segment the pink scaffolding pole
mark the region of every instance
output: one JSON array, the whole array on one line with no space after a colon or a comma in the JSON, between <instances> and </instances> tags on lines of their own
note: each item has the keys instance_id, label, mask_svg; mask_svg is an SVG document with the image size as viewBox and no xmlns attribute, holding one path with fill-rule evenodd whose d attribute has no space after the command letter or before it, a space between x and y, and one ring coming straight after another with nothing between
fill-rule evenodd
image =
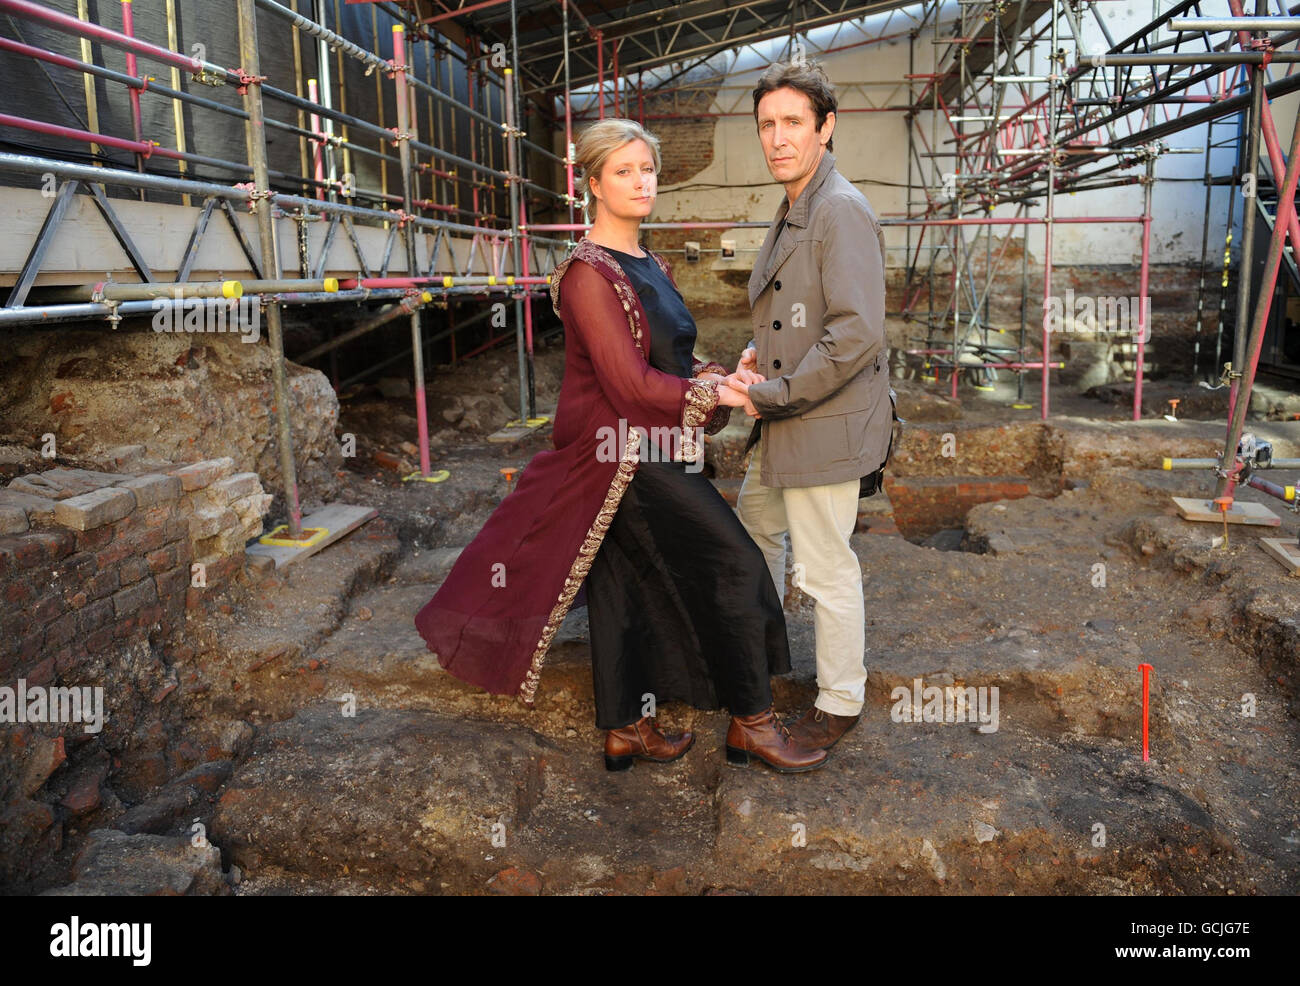
<instances>
[{"instance_id":1,"label":"pink scaffolding pole","mask_svg":"<svg viewBox=\"0 0 1300 986\"><path fill-rule=\"evenodd\" d=\"M955 364L956 371L985 368L1023 370L1042 369L1044 364L1040 361L1030 361L1028 362L984 362ZM922 355L926 354L943 355L948 355L952 354L952 349L922 349L918 350L905 350L908 355ZM1066 364L1062 361L1054 361L1047 364L1049 368L1063 369Z\"/></svg>"},{"instance_id":2,"label":"pink scaffolding pole","mask_svg":"<svg viewBox=\"0 0 1300 986\"><path fill-rule=\"evenodd\" d=\"M614 117L621 117L625 115L620 104L619 52L621 39L611 42L612 57L611 74Z\"/></svg>"},{"instance_id":3,"label":"pink scaffolding pole","mask_svg":"<svg viewBox=\"0 0 1300 986\"><path fill-rule=\"evenodd\" d=\"M483 2L446 11L420 20L420 25L431 25L455 17L508 3L511 0L485 0Z\"/></svg>"},{"instance_id":4,"label":"pink scaffolding pole","mask_svg":"<svg viewBox=\"0 0 1300 986\"><path fill-rule=\"evenodd\" d=\"M720 230L739 228L764 228L771 225L767 222L727 222L723 221L713 222L682 222L642 223L641 229L668 230L715 229ZM568 223L564 224L528 224L520 227L533 233L552 232L581 232L590 228L590 224Z\"/></svg>"},{"instance_id":5,"label":"pink scaffolding pole","mask_svg":"<svg viewBox=\"0 0 1300 986\"><path fill-rule=\"evenodd\" d=\"M1047 87L1048 107L1046 122L1047 131L1044 135L1047 154L1046 195L1043 226L1045 239L1043 305L1041 328L1042 336L1042 360L1045 364L1050 361L1050 330L1048 319L1052 286L1052 262L1054 203L1056 176L1056 131L1057 89L1050 81ZM1041 374L1041 398L1040 415L1043 420L1047 419L1049 412L1050 384L1050 370L1045 366ZM1058 39L1057 0L1053 0L1051 26L1051 52L1058 51Z\"/></svg>"},{"instance_id":6,"label":"pink scaffolding pole","mask_svg":"<svg viewBox=\"0 0 1300 986\"><path fill-rule=\"evenodd\" d=\"M907 270L916 270L926 234L926 230L923 227L918 238L915 252L909 259ZM904 316L909 315L912 307L926 285L919 282L911 297L904 302L902 309Z\"/></svg>"},{"instance_id":7,"label":"pink scaffolding pole","mask_svg":"<svg viewBox=\"0 0 1300 986\"><path fill-rule=\"evenodd\" d=\"M464 183L473 179L467 179L454 173L439 169L426 162L421 162L416 166L416 170L422 173L430 174L436 177Z\"/></svg>"},{"instance_id":8,"label":"pink scaffolding pole","mask_svg":"<svg viewBox=\"0 0 1300 986\"><path fill-rule=\"evenodd\" d=\"M0 50L5 50L71 69L84 72L87 68L86 64L76 59L0 36ZM139 77L129 78L124 75L115 74L111 77L127 86L142 90L148 88L149 77Z\"/></svg>"},{"instance_id":9,"label":"pink scaffolding pole","mask_svg":"<svg viewBox=\"0 0 1300 986\"><path fill-rule=\"evenodd\" d=\"M571 225L575 218L575 190L573 124L570 89L568 75L568 9L568 0L561 0L562 10L562 23L564 35L564 58L565 77L564 100L565 132L565 156L566 184L569 220Z\"/></svg>"},{"instance_id":10,"label":"pink scaffolding pole","mask_svg":"<svg viewBox=\"0 0 1300 986\"><path fill-rule=\"evenodd\" d=\"M1148 157L1144 186L1144 213L1142 217L1142 236L1139 296L1138 335L1136 347L1133 420L1141 420L1141 401L1144 372L1144 348L1146 335L1149 329L1149 268L1152 196L1154 181L1154 157Z\"/></svg>"},{"instance_id":11,"label":"pink scaffolding pole","mask_svg":"<svg viewBox=\"0 0 1300 986\"><path fill-rule=\"evenodd\" d=\"M1258 363L1288 234L1287 224L1276 222L1272 231L1267 258L1250 330L1246 362L1237 394L1229 415L1228 431L1222 455L1222 467L1225 474L1220 475L1215 497L1232 496L1238 479L1236 454L1245 423ZM1284 182L1279 198L1279 202L1293 202L1300 179L1300 116L1297 116ZM1293 248L1300 247L1300 243L1292 243ZM1241 276L1250 277L1248 270Z\"/></svg>"},{"instance_id":12,"label":"pink scaffolding pole","mask_svg":"<svg viewBox=\"0 0 1300 986\"><path fill-rule=\"evenodd\" d=\"M605 119L605 101L603 32L599 29L594 29L593 34L597 43L597 80L599 115L600 120Z\"/></svg>"},{"instance_id":13,"label":"pink scaffolding pole","mask_svg":"<svg viewBox=\"0 0 1300 986\"><path fill-rule=\"evenodd\" d=\"M736 111L734 112L709 112L642 114L639 118L645 120L686 120L736 118L752 118L752 112ZM908 113L911 107L901 106L854 108L841 108L836 111L837 116L858 113ZM597 119L588 113L582 113L577 116L579 120ZM630 108L630 96L625 96L626 105Z\"/></svg>"},{"instance_id":14,"label":"pink scaffolding pole","mask_svg":"<svg viewBox=\"0 0 1300 986\"><path fill-rule=\"evenodd\" d=\"M1262 101L1261 133L1268 151L1271 168L1275 176L1284 175L1286 170L1276 129L1271 110L1271 101L1266 98ZM1288 229L1293 244L1300 244L1300 226L1293 200L1280 200L1278 205ZM1228 0L1234 17L1244 16L1241 0ZM1247 31L1239 31L1238 39L1243 49L1250 48L1252 39Z\"/></svg>"},{"instance_id":15,"label":"pink scaffolding pole","mask_svg":"<svg viewBox=\"0 0 1300 986\"><path fill-rule=\"evenodd\" d=\"M134 139L140 143L143 131L139 89L130 86L128 93L131 109L132 130ZM120 0L124 36L134 39L132 0ZM135 53L128 49L125 54L126 70L128 75L138 77L138 68ZM136 154L136 171L144 173L144 155ZM141 197L144 198L144 192L140 191Z\"/></svg>"},{"instance_id":16,"label":"pink scaffolding pole","mask_svg":"<svg viewBox=\"0 0 1300 986\"><path fill-rule=\"evenodd\" d=\"M312 157L312 162L314 177L318 184L316 195L318 199L325 199L324 183L325 179L322 142L324 138L320 125L320 116L314 112L309 115L310 129L317 139L313 142ZM313 103L319 103L318 80L313 78L308 80L308 98Z\"/></svg>"},{"instance_id":17,"label":"pink scaffolding pole","mask_svg":"<svg viewBox=\"0 0 1300 986\"><path fill-rule=\"evenodd\" d=\"M1045 237L1042 324L1041 324L1043 361L1050 361L1050 331L1047 317L1050 307L1053 260L1052 256L1053 236L1053 225L1051 221L1052 201L1052 187L1054 183L1049 176L1048 205L1048 215L1043 225ZM1047 420L1049 407L1050 373L1045 368L1042 374L1040 396L1041 401L1040 414L1042 419Z\"/></svg>"},{"instance_id":18,"label":"pink scaffolding pole","mask_svg":"<svg viewBox=\"0 0 1300 986\"><path fill-rule=\"evenodd\" d=\"M954 347L957 343L957 338L960 326L960 297L959 293L961 264L958 252L954 249L951 255L952 259L951 292L951 306L953 310L953 327ZM954 365L950 381L950 395L954 401L957 397L958 381L957 359L954 354ZM936 384L939 380L938 368L936 366Z\"/></svg>"},{"instance_id":19,"label":"pink scaffolding pole","mask_svg":"<svg viewBox=\"0 0 1300 986\"><path fill-rule=\"evenodd\" d=\"M473 35L467 39L468 57L465 64L467 80L467 105L471 111L475 109L474 87L475 79L474 59L477 45ZM477 160L476 122L472 113L467 123L469 139L468 157L472 160ZM479 180L475 179L471 189L472 205L474 216L474 225L480 225L481 213L479 194Z\"/></svg>"},{"instance_id":20,"label":"pink scaffolding pole","mask_svg":"<svg viewBox=\"0 0 1300 986\"><path fill-rule=\"evenodd\" d=\"M156 153L165 156L174 156L175 152L168 153L151 142L126 139L29 119L0 113L0 125L85 143L111 147L132 152L142 158L147 158Z\"/></svg>"},{"instance_id":21,"label":"pink scaffolding pole","mask_svg":"<svg viewBox=\"0 0 1300 986\"><path fill-rule=\"evenodd\" d=\"M946 219L882 219L881 226L949 226L972 225L1040 225L1049 222L1045 217L958 217ZM1057 224L1126 223L1141 223L1144 217L1139 216L1080 216L1056 217L1050 221Z\"/></svg>"},{"instance_id":22,"label":"pink scaffolding pole","mask_svg":"<svg viewBox=\"0 0 1300 986\"><path fill-rule=\"evenodd\" d=\"M410 105L408 98L406 68L406 38L403 24L392 25L392 43L396 110L404 211L412 209L412 157L409 137L415 128L409 117ZM430 476L430 459L426 394L420 312L413 309L410 315L417 428L421 477ZM408 272L416 270L415 230L408 226L405 231Z\"/></svg>"},{"instance_id":23,"label":"pink scaffolding pole","mask_svg":"<svg viewBox=\"0 0 1300 986\"><path fill-rule=\"evenodd\" d=\"M519 211L521 239L520 266L518 273L523 276L516 278L516 283L528 284L531 280L529 250L530 252L530 239L526 230L527 222L527 197L519 196ZM526 289L523 293L525 344L528 362L532 364L534 356L533 345L533 323L532 310L533 292ZM525 420L525 413L521 409L520 420Z\"/></svg>"},{"instance_id":24,"label":"pink scaffolding pole","mask_svg":"<svg viewBox=\"0 0 1300 986\"><path fill-rule=\"evenodd\" d=\"M430 200L420 199L412 199L412 204L419 207L427 210L448 213L459 212L464 210L458 210L453 206L434 202Z\"/></svg>"},{"instance_id":25,"label":"pink scaffolding pole","mask_svg":"<svg viewBox=\"0 0 1300 986\"><path fill-rule=\"evenodd\" d=\"M198 59L190 58L91 22L83 21L77 18L26 0L0 0L0 11L42 23L66 33L99 41L114 47L145 56L169 65L173 65L195 74L203 72L204 62Z\"/></svg>"},{"instance_id":26,"label":"pink scaffolding pole","mask_svg":"<svg viewBox=\"0 0 1300 986\"><path fill-rule=\"evenodd\" d=\"M370 277L338 279L339 290L370 289L406 289L469 286L481 287L485 290L494 288L502 290L519 285L545 285L550 281L547 276L538 275L517 277L490 275L433 275L425 277Z\"/></svg>"}]
</instances>

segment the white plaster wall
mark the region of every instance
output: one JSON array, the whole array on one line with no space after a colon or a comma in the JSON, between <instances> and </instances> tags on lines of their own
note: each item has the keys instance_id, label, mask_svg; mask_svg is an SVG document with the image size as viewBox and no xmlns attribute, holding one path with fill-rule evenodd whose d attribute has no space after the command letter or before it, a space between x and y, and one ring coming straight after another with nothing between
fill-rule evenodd
<instances>
[{"instance_id":1,"label":"white plaster wall","mask_svg":"<svg viewBox=\"0 0 1300 986\"><path fill-rule=\"evenodd\" d=\"M881 219L905 213L907 175L907 125L903 112L851 112L875 105L906 105L909 46L905 38L819 56L840 91L841 109L834 138L838 169L862 190ZM746 218L769 221L785 194L766 171L751 115L724 117L717 122L713 163L685 183L661 188L654 220ZM1205 198L1204 184L1206 127L1202 125L1166 137L1169 146L1197 148L1197 153L1164 155L1157 161L1153 194L1152 263L1200 262ZM1137 264L1141 256L1141 224L1057 225L1052 253L1055 264ZM1056 215L1141 215L1143 199L1141 185L1056 196ZM1150 3L1098 5L1113 38L1120 41L1149 21L1153 10L1171 6L1166 0ZM1107 41L1088 13L1084 15L1082 42L1076 43L1063 19L1059 32L1070 63L1108 48ZM1229 187L1218 187L1211 197L1210 256L1219 257L1225 231ZM1276 101L1273 110L1284 149L1288 144L1300 93ZM914 72L929 72L936 47L929 29L913 43ZM743 92L723 91L714 105L715 112L751 112L751 98ZM885 230L891 267L904 264L906 233L900 227ZM1228 145L1214 152L1211 172L1224 175L1232 170L1235 151ZM830 43L828 28L813 34L814 43L840 45L863 38L850 26ZM877 35L904 29L909 22L898 13L887 26L879 16L865 23ZM726 77L727 85L753 85L765 62ZM1042 260L1043 229L1030 227L1027 240L1032 262ZM756 247L762 240L762 230L735 230L739 248ZM1211 0L1202 11L1206 17L1228 15L1227 2ZM1214 128L1215 143L1231 140L1235 127L1221 123ZM1034 73L1045 73L1046 38L1034 58ZM769 57L780 57L781 43L761 47ZM919 125L928 136L932 127L926 113ZM994 215L1014 215L1014 207L1001 206ZM1028 86L1032 97L1045 91L1044 84ZM1022 55L1018 70L1028 75L1029 61ZM1141 175L1141 165L1114 174ZM1286 66L1276 65L1272 77L1285 75ZM1129 121L1118 122L1119 133L1128 133ZM1186 104L1184 112L1193 112L1205 104ZM1157 106L1155 120L1164 119L1165 108ZM1030 214L1043 215L1041 201ZM1141 121L1133 114L1132 127L1137 129ZM1240 223L1240 198L1234 212ZM1204 84L1189 91L1205 93ZM1019 100L1009 92L1008 102Z\"/></svg>"}]
</instances>

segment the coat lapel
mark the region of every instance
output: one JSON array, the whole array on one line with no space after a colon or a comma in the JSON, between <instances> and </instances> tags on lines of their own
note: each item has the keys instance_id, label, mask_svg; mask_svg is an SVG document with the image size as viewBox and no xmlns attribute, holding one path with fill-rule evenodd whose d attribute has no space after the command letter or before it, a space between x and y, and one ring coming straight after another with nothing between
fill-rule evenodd
<instances>
[{"instance_id":1,"label":"coat lapel","mask_svg":"<svg viewBox=\"0 0 1300 986\"><path fill-rule=\"evenodd\" d=\"M651 334L648 330L647 318L639 297L626 273L613 255L600 245L584 237L576 246L570 256L556 266L553 272L549 290L555 315L560 315L560 283L564 274L573 260L583 260L608 279L627 315L629 330L637 350L648 362ZM667 274L666 266L660 257L648 252Z\"/></svg>"},{"instance_id":2,"label":"coat lapel","mask_svg":"<svg viewBox=\"0 0 1300 986\"><path fill-rule=\"evenodd\" d=\"M810 202L833 168L835 159L828 150L823 155L815 174L791 208L787 198L783 199L759 253L748 285L749 301L752 309L760 295L795 248L796 240L789 227L806 228L811 209Z\"/></svg>"},{"instance_id":3,"label":"coat lapel","mask_svg":"<svg viewBox=\"0 0 1300 986\"><path fill-rule=\"evenodd\" d=\"M781 221L786 218L787 202L783 201L758 255L749 283L749 301L752 308L757 298L795 248L795 237L788 229L788 224Z\"/></svg>"}]
</instances>

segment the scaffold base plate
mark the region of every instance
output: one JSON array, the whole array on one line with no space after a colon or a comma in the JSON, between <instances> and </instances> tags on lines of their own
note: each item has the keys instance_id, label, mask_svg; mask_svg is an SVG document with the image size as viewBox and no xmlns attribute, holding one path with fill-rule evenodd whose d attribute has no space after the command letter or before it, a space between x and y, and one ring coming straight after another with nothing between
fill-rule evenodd
<instances>
[{"instance_id":1,"label":"scaffold base plate","mask_svg":"<svg viewBox=\"0 0 1300 986\"><path fill-rule=\"evenodd\" d=\"M514 442L550 423L551 419L547 416L539 416L523 422L517 419L513 420L500 430L488 436L487 441L497 443Z\"/></svg>"},{"instance_id":2,"label":"scaffold base plate","mask_svg":"<svg viewBox=\"0 0 1300 986\"><path fill-rule=\"evenodd\" d=\"M1265 526L1280 526L1281 519L1265 505L1249 502L1235 501L1226 513L1226 523ZM1181 497L1172 497L1173 501L1178 509L1180 516L1187 520L1223 524L1225 513L1220 511L1211 500Z\"/></svg>"},{"instance_id":3,"label":"scaffold base plate","mask_svg":"<svg viewBox=\"0 0 1300 986\"><path fill-rule=\"evenodd\" d=\"M302 528L320 528L328 531L323 537L305 544L292 546L255 543L246 548L246 555L270 558L277 570L283 569L289 565L307 558L329 546L377 515L375 508L336 503L331 503L302 520Z\"/></svg>"}]
</instances>

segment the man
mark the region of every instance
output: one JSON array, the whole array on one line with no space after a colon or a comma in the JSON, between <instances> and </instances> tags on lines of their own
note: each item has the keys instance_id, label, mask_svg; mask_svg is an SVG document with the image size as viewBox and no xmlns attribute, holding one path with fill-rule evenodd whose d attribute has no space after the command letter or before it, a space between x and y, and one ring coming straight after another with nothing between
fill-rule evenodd
<instances>
[{"instance_id":1,"label":"man","mask_svg":"<svg viewBox=\"0 0 1300 986\"><path fill-rule=\"evenodd\" d=\"M789 727L796 740L806 747L829 749L857 722L864 703L866 673L864 664L865 618L860 564L849 542L856 524L861 479L875 472L885 460L892 426L885 327L884 241L879 224L865 196L836 170L832 152L837 103L832 85L818 66L776 63L763 74L753 94L756 125L768 169L786 193L757 257L749 283L754 336L728 383L747 392L746 412L757 419L748 445L754 449L738 498L738 516L764 553L779 596L783 595L787 531L794 559L794 583L816 601L814 618L818 690L815 705Z\"/></svg>"}]
</instances>

